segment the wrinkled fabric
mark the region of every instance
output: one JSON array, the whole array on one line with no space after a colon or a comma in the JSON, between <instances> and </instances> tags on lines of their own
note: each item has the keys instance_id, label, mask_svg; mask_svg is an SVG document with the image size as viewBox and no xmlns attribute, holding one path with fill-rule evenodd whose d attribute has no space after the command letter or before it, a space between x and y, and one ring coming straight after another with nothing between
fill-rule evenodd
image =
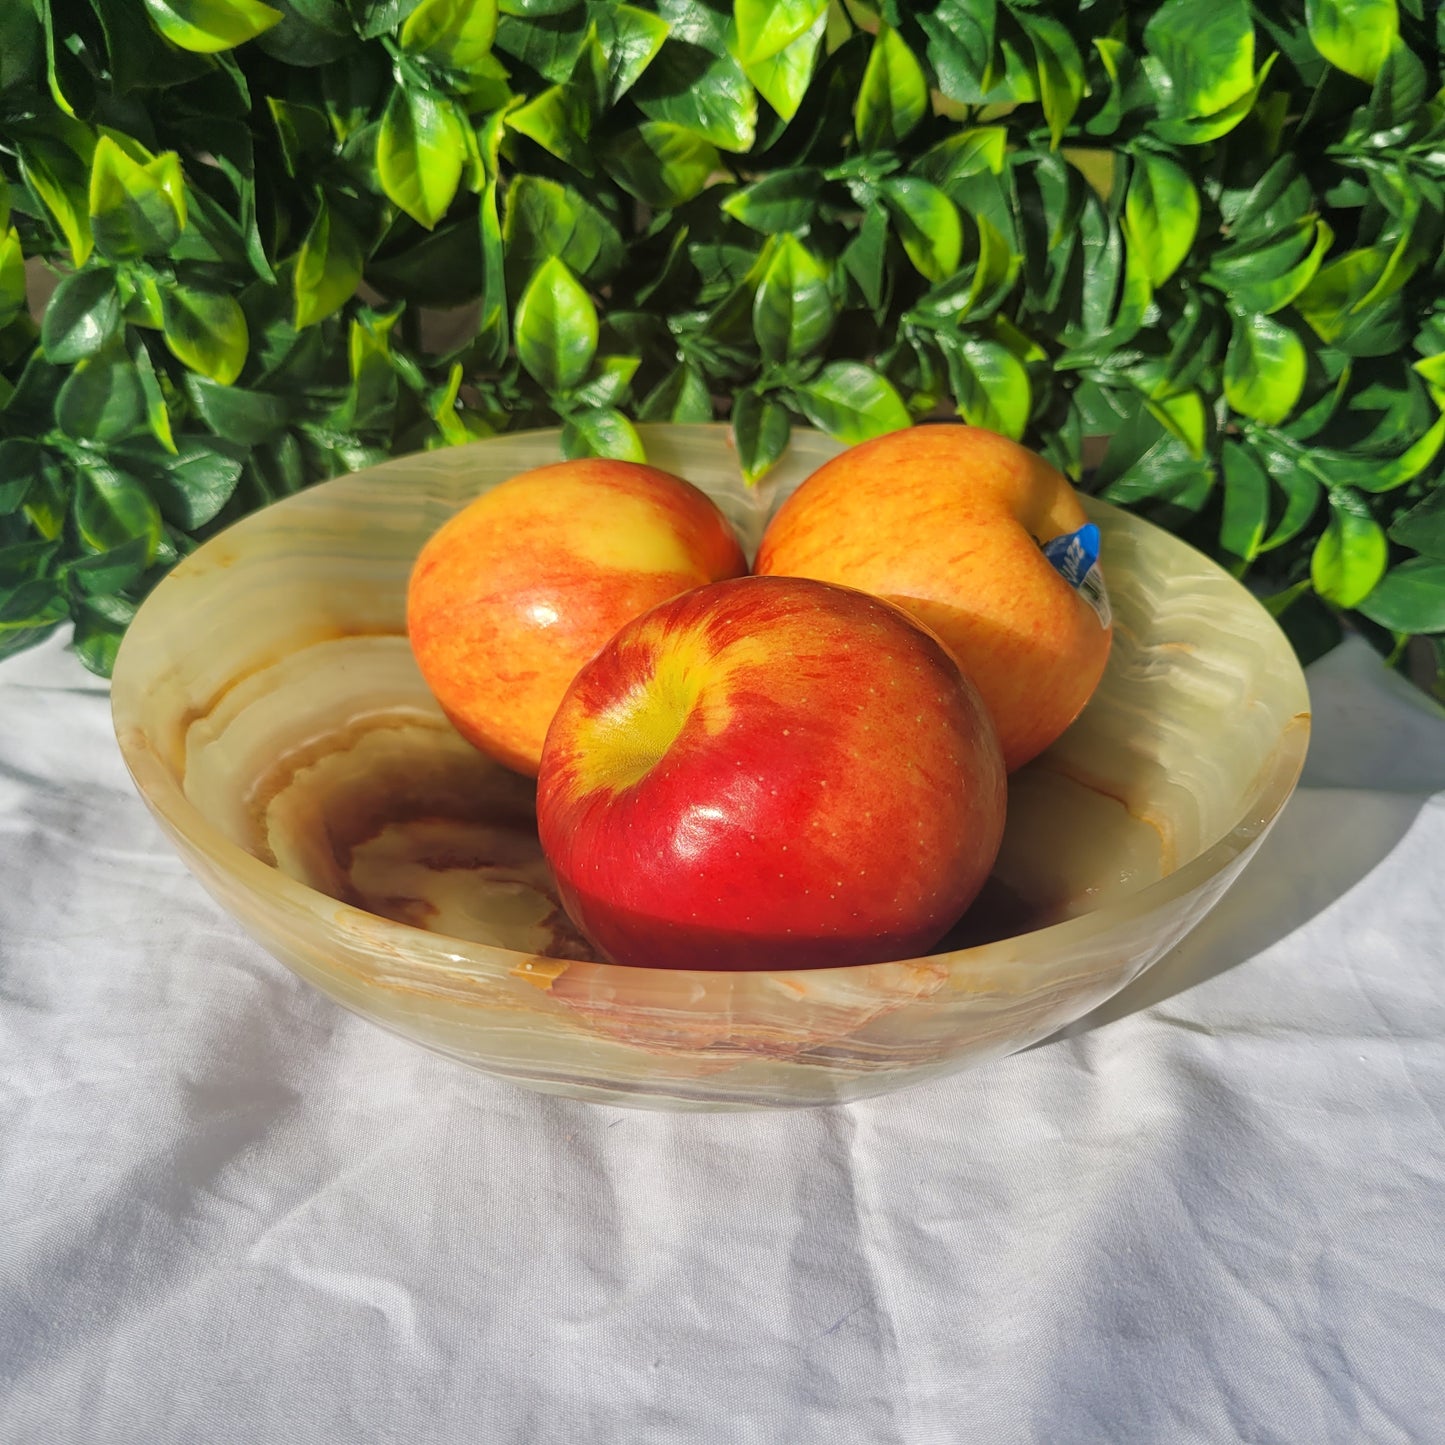
<instances>
[{"instance_id":1,"label":"wrinkled fabric","mask_svg":"<svg viewBox=\"0 0 1445 1445\"><path fill-rule=\"evenodd\" d=\"M188 876L134 795L112 740L105 691L57 644L0 664L0 1441L237 1445L270 1442L627 1442L1121 1445L1235 1441L1353 1445L1445 1441L1445 719L1354 643L1311 669L1317 731L1305 782L1245 877L1176 953L1067 1034L1000 1063L865 1104L775 1115L659 1116L532 1095L424 1052L333 1006L254 946Z\"/></svg>"}]
</instances>

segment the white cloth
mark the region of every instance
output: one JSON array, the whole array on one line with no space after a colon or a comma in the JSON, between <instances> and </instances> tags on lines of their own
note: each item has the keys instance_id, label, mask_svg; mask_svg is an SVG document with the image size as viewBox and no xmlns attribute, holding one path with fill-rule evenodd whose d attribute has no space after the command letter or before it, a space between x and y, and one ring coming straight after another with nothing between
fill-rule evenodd
<instances>
[{"instance_id":1,"label":"white cloth","mask_svg":"<svg viewBox=\"0 0 1445 1445\"><path fill-rule=\"evenodd\" d=\"M1312 669L1317 731L1305 785L1236 889L1176 953L1069 1035L984 1069L860 1105L771 1115L656 1116L534 1096L425 1053L338 1009L253 946L188 876L134 797L110 734L106 693L57 643L0 665L0 1440L6 1445L268 1445L272 1442L863 1445L1183 1445L1235 1441L1357 1445L1445 1441L1445 720L1353 643Z\"/></svg>"}]
</instances>

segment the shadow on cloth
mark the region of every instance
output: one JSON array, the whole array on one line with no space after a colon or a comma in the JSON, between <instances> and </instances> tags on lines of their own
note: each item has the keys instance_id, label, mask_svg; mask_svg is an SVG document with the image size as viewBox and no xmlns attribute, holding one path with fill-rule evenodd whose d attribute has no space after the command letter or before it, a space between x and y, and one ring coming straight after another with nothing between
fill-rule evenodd
<instances>
[{"instance_id":1,"label":"shadow on cloth","mask_svg":"<svg viewBox=\"0 0 1445 1445\"><path fill-rule=\"evenodd\" d=\"M1211 913L1175 949L1111 999L1040 1044L1079 1035L1158 1004L1267 950L1344 896L1394 851L1432 795L1445 791L1445 714L1393 674L1387 674L1362 640L1352 639L1312 667L1308 675L1314 714L1314 737L1300 786L1251 863Z\"/></svg>"}]
</instances>

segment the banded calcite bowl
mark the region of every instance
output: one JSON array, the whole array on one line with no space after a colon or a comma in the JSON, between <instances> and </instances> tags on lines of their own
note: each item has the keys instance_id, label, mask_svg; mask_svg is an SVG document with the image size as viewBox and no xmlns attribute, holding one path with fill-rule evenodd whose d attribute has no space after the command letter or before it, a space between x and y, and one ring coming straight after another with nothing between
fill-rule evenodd
<instances>
[{"instance_id":1,"label":"banded calcite bowl","mask_svg":"<svg viewBox=\"0 0 1445 1445\"><path fill-rule=\"evenodd\" d=\"M407 573L425 538L473 496L516 472L560 457L558 433L536 431L402 459L312 488L242 520L186 558L146 601L124 641L114 674L113 709L119 744L141 794L196 876L264 949L344 1006L423 1046L522 1085L593 1100L668 1110L809 1106L875 1095L1019 1050L1079 1018L1155 963L1205 914L1251 857L1297 782L1310 725L1304 679L1285 637L1245 589L1184 543L1136 518L1096 502L1117 641L1104 682L1080 719L1050 750L1012 778L1006 843L985 894L932 956L820 971L674 972L599 963L561 911L535 833L532 784L481 757L456 735L428 693L410 655L403 622ZM754 548L771 509L839 446L802 431L761 489L744 487L725 427L642 427L649 460L706 488Z\"/></svg>"}]
</instances>

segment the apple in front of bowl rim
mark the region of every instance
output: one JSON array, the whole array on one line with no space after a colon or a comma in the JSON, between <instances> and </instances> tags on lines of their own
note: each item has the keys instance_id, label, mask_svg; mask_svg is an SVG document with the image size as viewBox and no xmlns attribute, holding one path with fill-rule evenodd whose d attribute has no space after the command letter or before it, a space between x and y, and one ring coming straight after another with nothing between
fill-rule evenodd
<instances>
[{"instance_id":1,"label":"apple in front of bowl rim","mask_svg":"<svg viewBox=\"0 0 1445 1445\"><path fill-rule=\"evenodd\" d=\"M658 606L624 627L576 676L550 725L538 780L538 831L567 913L600 951L617 964L690 969L795 969L893 961L925 953L968 906L992 868L1002 836L1006 797L1005 769L992 723L976 692L939 640L896 607L858 591L803 579L749 577L702 587Z\"/></svg>"},{"instance_id":2,"label":"apple in front of bowl rim","mask_svg":"<svg viewBox=\"0 0 1445 1445\"><path fill-rule=\"evenodd\" d=\"M441 527L425 544L410 575L407 608L408 633L415 658L429 688L460 733L477 747L519 772L536 776L547 728L572 677L622 625L656 604L691 588L746 573L746 560L734 532L714 502L697 487L657 468L621 460L583 459L544 466L514 476L481 495Z\"/></svg>"},{"instance_id":3,"label":"apple in front of bowl rim","mask_svg":"<svg viewBox=\"0 0 1445 1445\"><path fill-rule=\"evenodd\" d=\"M754 569L760 575L801 576L858 588L900 605L939 634L978 689L994 718L1009 771L1026 763L1056 739L1082 710L1102 678L1113 632L1097 566L1071 584L1049 558L1044 547L1087 526L1088 518L1067 479L1035 452L987 430L951 424L929 424L902 430L852 447L818 469L784 502L765 530Z\"/></svg>"}]
</instances>

